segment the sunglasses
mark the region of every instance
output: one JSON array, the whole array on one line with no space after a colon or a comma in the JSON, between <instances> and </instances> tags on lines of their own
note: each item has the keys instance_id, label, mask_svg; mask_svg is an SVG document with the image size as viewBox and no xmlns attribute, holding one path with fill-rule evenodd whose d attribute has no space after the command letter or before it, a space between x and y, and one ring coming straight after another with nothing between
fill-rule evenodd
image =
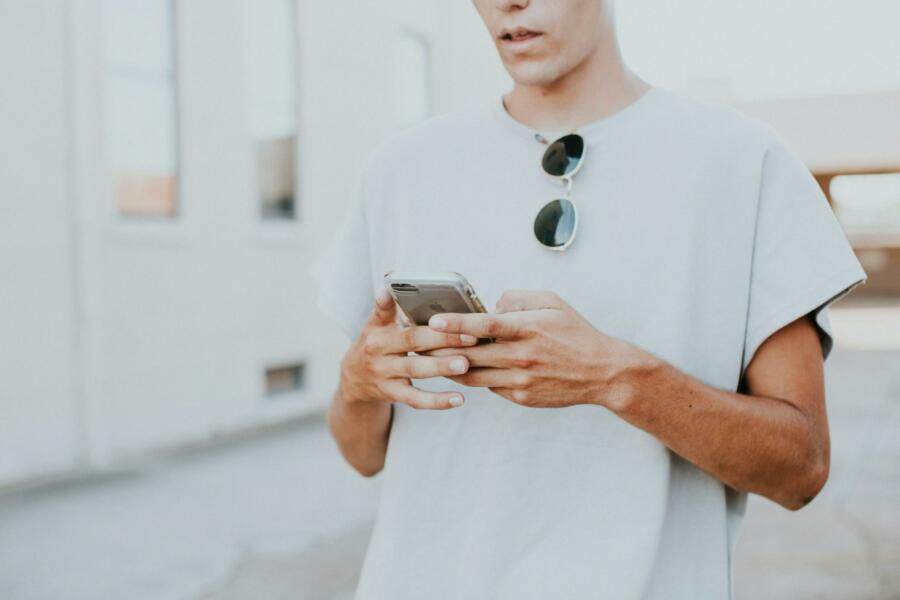
<instances>
[{"instance_id":1,"label":"sunglasses","mask_svg":"<svg viewBox=\"0 0 900 600\"><path fill-rule=\"evenodd\" d=\"M563 251L571 245L575 238L578 222L577 208L571 199L572 187L572 178L581 167L585 154L585 141L579 134L570 133L550 143L538 133L535 137L538 141L548 145L541 162L544 172L567 187L565 196L548 202L538 213L534 222L534 233L538 241L547 248L557 251Z\"/></svg>"}]
</instances>

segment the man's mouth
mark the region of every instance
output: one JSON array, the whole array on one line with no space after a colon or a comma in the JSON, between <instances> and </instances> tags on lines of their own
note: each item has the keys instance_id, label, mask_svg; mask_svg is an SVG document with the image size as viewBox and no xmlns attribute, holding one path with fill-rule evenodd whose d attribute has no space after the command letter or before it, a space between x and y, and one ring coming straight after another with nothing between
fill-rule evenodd
<instances>
[{"instance_id":1,"label":"man's mouth","mask_svg":"<svg viewBox=\"0 0 900 600\"><path fill-rule=\"evenodd\" d=\"M500 38L502 41L515 43L518 42L522 42L533 39L540 36L540 32L535 31L523 28L517 28L512 30L504 30L501 34Z\"/></svg>"}]
</instances>

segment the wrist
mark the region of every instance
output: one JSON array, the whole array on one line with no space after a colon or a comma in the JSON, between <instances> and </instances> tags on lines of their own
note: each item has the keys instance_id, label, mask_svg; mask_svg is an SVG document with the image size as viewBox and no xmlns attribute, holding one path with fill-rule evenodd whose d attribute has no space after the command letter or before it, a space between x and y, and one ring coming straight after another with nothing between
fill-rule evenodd
<instances>
[{"instance_id":1,"label":"wrist","mask_svg":"<svg viewBox=\"0 0 900 600\"><path fill-rule=\"evenodd\" d=\"M627 350L618 354L619 360L612 366L605 383L605 391L598 396L601 400L601 404L619 416L623 416L636 409L641 402L652 395L649 391L656 376L667 365L664 361L649 353L632 346L628 346Z\"/></svg>"},{"instance_id":2,"label":"wrist","mask_svg":"<svg viewBox=\"0 0 900 600\"><path fill-rule=\"evenodd\" d=\"M366 402L363 395L359 393L359 387L354 384L348 361L345 360L341 362L340 375L337 392L339 401L345 406L353 408L365 404Z\"/></svg>"}]
</instances>

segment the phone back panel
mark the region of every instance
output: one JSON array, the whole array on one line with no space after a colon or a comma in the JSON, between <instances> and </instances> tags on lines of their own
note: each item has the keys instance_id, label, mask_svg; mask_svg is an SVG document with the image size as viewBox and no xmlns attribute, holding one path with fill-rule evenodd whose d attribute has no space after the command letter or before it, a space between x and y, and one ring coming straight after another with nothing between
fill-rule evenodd
<instances>
[{"instance_id":1,"label":"phone back panel","mask_svg":"<svg viewBox=\"0 0 900 600\"><path fill-rule=\"evenodd\" d=\"M392 272L385 275L385 279L391 293L409 322L421 326L427 325L432 316L439 313L462 313L487 312L475 293L463 276L454 272L442 274L398 273ZM482 341L494 341L486 339Z\"/></svg>"},{"instance_id":2,"label":"phone back panel","mask_svg":"<svg viewBox=\"0 0 900 600\"><path fill-rule=\"evenodd\" d=\"M440 313L468 313L473 312L472 308L467 304L463 295L457 288L447 285L434 284L423 286L418 286L418 291L413 292L391 289L398 304L406 314L410 321L418 325L427 325L432 315Z\"/></svg>"}]
</instances>

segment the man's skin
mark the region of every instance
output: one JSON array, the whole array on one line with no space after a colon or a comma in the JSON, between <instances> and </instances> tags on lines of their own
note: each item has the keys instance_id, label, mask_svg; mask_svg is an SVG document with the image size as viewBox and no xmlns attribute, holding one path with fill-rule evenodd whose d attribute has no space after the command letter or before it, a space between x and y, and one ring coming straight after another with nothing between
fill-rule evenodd
<instances>
[{"instance_id":1,"label":"man's skin","mask_svg":"<svg viewBox=\"0 0 900 600\"><path fill-rule=\"evenodd\" d=\"M397 323L397 309L387 289L381 289L363 331L342 360L340 382L328 412L328 424L344 457L363 475L371 476L383 469L392 419L392 402L402 402L416 409L451 409L454 392L429 392L412 387L410 380L444 376L465 386L486 387L509 401L537 409L593 403L649 433L674 452L731 487L762 495L793 511L805 506L823 488L829 473L830 443L824 396L823 358L818 334L808 315L799 318L770 336L757 350L736 392L717 389L681 371L652 354L622 340L606 336L552 291L507 290L497 303L495 314L435 314L428 326L403 327ZM503 100L512 117L538 130L571 130L619 111L640 97L649 86L629 70L620 57L611 0L565 0L503 1L473 0L515 85ZM541 34L525 44L503 40L504 30L521 27ZM497 338L497 343L475 345L477 337ZM463 363L460 371L452 370L454 360Z\"/></svg>"}]
</instances>

